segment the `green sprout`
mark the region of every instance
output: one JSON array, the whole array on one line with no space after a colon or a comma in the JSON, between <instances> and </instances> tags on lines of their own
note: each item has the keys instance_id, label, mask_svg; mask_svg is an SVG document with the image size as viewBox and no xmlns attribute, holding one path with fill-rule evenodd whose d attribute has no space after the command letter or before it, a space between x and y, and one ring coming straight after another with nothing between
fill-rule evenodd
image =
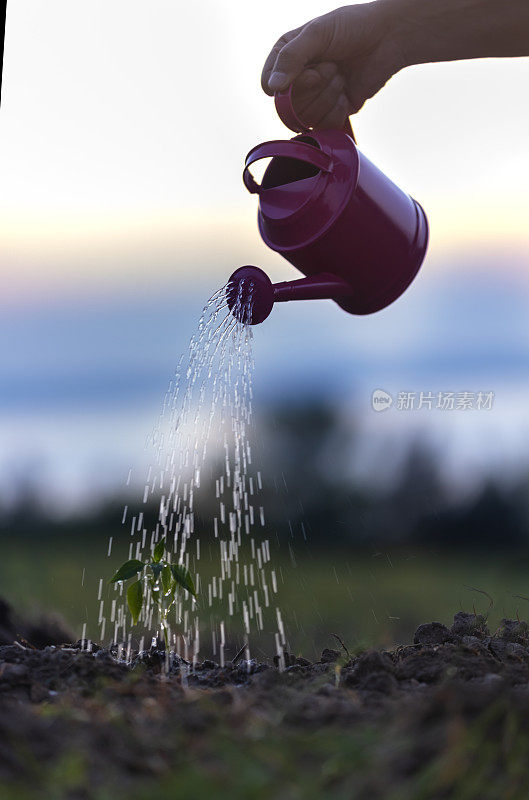
<instances>
[{"instance_id":1,"label":"green sprout","mask_svg":"<svg viewBox=\"0 0 529 800\"><path fill-rule=\"evenodd\" d=\"M169 613L176 603L176 589L180 586L196 598L196 591L190 572L185 566L172 564L165 559L165 536L155 545L152 555L152 560L144 562L137 559L131 559L122 564L108 583L124 582L140 574L144 569L148 570L148 581L151 591L152 600L158 609L160 622L163 632L166 651L169 647L169 633L167 621ZM146 599L144 592L144 578L140 578L128 586L126 594L127 604L132 617L133 626L137 624Z\"/></svg>"}]
</instances>

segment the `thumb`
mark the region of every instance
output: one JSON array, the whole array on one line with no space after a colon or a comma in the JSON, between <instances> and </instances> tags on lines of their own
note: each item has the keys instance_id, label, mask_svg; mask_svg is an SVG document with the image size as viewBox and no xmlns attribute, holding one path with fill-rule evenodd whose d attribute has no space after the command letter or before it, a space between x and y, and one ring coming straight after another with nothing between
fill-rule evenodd
<instances>
[{"instance_id":1,"label":"thumb","mask_svg":"<svg viewBox=\"0 0 529 800\"><path fill-rule=\"evenodd\" d=\"M268 84L270 90L275 92L287 89L303 71L305 67L313 61L320 55L321 41L314 25L308 24L301 32L281 49L276 59Z\"/></svg>"}]
</instances>

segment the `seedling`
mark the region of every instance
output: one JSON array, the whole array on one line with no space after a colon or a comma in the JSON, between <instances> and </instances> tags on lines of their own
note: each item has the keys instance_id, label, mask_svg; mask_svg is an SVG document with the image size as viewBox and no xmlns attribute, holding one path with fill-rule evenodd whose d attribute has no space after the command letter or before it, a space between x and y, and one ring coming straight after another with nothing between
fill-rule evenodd
<instances>
[{"instance_id":1,"label":"seedling","mask_svg":"<svg viewBox=\"0 0 529 800\"><path fill-rule=\"evenodd\" d=\"M191 576L186 566L171 564L166 558L166 542L164 537L155 545L150 562L137 559L131 559L122 564L108 583L124 582L139 575L147 568L147 581L151 590L151 598L158 610L166 651L169 647L169 631L167 621L169 613L176 603L176 591L179 586L196 598L196 590ZM128 586L126 594L127 604L132 617L133 625L137 624L142 610L147 600L144 590L144 579L140 578Z\"/></svg>"}]
</instances>

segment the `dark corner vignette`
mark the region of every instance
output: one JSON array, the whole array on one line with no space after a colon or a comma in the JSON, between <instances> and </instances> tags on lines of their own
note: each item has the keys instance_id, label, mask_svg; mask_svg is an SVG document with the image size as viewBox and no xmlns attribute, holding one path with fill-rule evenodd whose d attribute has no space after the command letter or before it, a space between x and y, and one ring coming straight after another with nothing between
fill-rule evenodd
<instances>
[{"instance_id":1,"label":"dark corner vignette","mask_svg":"<svg viewBox=\"0 0 529 800\"><path fill-rule=\"evenodd\" d=\"M3 65L4 46L5 28L6 12L7 0L0 0L0 102L1 104L2 87Z\"/></svg>"}]
</instances>

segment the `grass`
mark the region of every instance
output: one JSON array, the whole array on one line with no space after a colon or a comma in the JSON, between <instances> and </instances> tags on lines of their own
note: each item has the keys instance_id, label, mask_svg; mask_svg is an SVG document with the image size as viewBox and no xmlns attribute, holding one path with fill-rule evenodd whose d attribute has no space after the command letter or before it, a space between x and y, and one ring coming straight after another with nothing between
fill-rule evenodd
<instances>
[{"instance_id":1,"label":"grass","mask_svg":"<svg viewBox=\"0 0 529 800\"><path fill-rule=\"evenodd\" d=\"M315 659L323 647L338 647L333 632L341 636L350 650L369 644L383 646L410 641L414 630L422 622L436 620L447 623L457 610L487 612L489 599L477 589L487 592L495 602L489 620L494 627L503 616L529 616L529 602L514 595L529 595L529 558L507 553L481 554L387 551L373 555L362 552L312 551L307 548L293 554L283 552L276 562L280 593L278 602L283 614L292 651ZM0 580L1 594L21 608L34 612L41 610L60 612L80 636L83 623L87 622L87 635L97 639L98 600L97 593L100 576L106 582L124 554L115 548L111 558L106 558L107 542L97 535L91 537L20 541L5 540L1 542ZM200 572L209 570L204 547Z\"/></svg>"}]
</instances>

